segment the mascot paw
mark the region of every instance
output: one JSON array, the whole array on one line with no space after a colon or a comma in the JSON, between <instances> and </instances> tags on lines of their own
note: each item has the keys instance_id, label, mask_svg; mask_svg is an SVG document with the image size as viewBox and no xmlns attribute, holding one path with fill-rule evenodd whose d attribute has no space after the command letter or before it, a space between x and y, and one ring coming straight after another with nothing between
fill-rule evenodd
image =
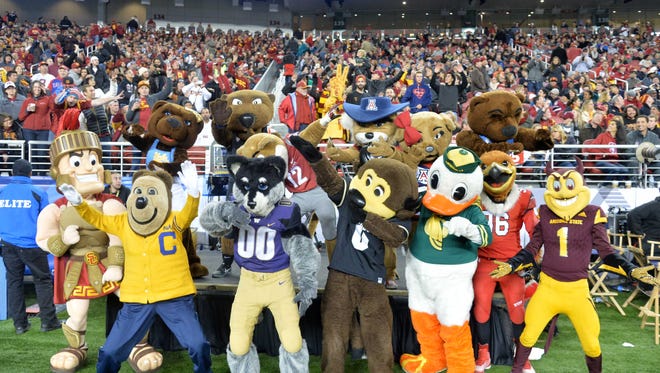
<instances>
[{"instance_id":1,"label":"mascot paw","mask_svg":"<svg viewBox=\"0 0 660 373\"><path fill-rule=\"evenodd\" d=\"M330 159L334 161L344 162L344 158L341 149L334 146L333 142L330 139L327 143L326 152L326 156Z\"/></svg>"},{"instance_id":2,"label":"mascot paw","mask_svg":"<svg viewBox=\"0 0 660 373\"><path fill-rule=\"evenodd\" d=\"M102 278L103 283L110 282L116 282L120 281L123 277L123 271L122 267L117 266L113 265L109 265L107 269Z\"/></svg>"},{"instance_id":3,"label":"mascot paw","mask_svg":"<svg viewBox=\"0 0 660 373\"><path fill-rule=\"evenodd\" d=\"M416 158L423 159L430 155L436 154L437 156L438 152L436 146L432 144L420 142L412 145L408 150L408 153L412 156Z\"/></svg>"},{"instance_id":4,"label":"mascot paw","mask_svg":"<svg viewBox=\"0 0 660 373\"><path fill-rule=\"evenodd\" d=\"M297 136L291 136L290 141L293 146L299 151L308 162L313 163L320 161L323 157L322 152L318 151L317 147L312 144L301 137ZM330 142L327 143L330 144Z\"/></svg>"},{"instance_id":5,"label":"mascot paw","mask_svg":"<svg viewBox=\"0 0 660 373\"><path fill-rule=\"evenodd\" d=\"M191 276L194 278L200 278L208 275L209 271L207 267L206 267L200 263L195 263L191 264L189 268L190 268Z\"/></svg>"},{"instance_id":6,"label":"mascot paw","mask_svg":"<svg viewBox=\"0 0 660 373\"><path fill-rule=\"evenodd\" d=\"M158 162L154 161L152 161L147 165L147 169L154 171L165 170L163 163Z\"/></svg>"},{"instance_id":7,"label":"mascot paw","mask_svg":"<svg viewBox=\"0 0 660 373\"><path fill-rule=\"evenodd\" d=\"M546 129L540 129L535 132L535 150L548 150L553 148L554 144L552 140L550 131Z\"/></svg>"},{"instance_id":8,"label":"mascot paw","mask_svg":"<svg viewBox=\"0 0 660 373\"><path fill-rule=\"evenodd\" d=\"M517 154L523 152L524 148L524 145L521 143L516 143L518 142L511 144L510 143L507 147L509 151Z\"/></svg>"},{"instance_id":9,"label":"mascot paw","mask_svg":"<svg viewBox=\"0 0 660 373\"><path fill-rule=\"evenodd\" d=\"M154 372L161 367L163 359L162 354L158 352L151 346L145 343L140 343L133 348L128 360L129 364L135 373L141 373Z\"/></svg>"},{"instance_id":10,"label":"mascot paw","mask_svg":"<svg viewBox=\"0 0 660 373\"><path fill-rule=\"evenodd\" d=\"M209 105L214 121L214 125L221 126L226 126L228 121L231 116L232 112L231 106L228 106L226 100L215 100Z\"/></svg>"},{"instance_id":11,"label":"mascot paw","mask_svg":"<svg viewBox=\"0 0 660 373\"><path fill-rule=\"evenodd\" d=\"M80 235L78 229L80 228L76 225L70 225L65 228L65 229L62 234L62 242L67 245L72 245L78 243L80 240Z\"/></svg>"},{"instance_id":12,"label":"mascot paw","mask_svg":"<svg viewBox=\"0 0 660 373\"><path fill-rule=\"evenodd\" d=\"M313 301L317 296L317 283L313 283L308 286L301 286L299 293L294 297L294 303L299 303L299 315L302 317L306 312L306 311L311 305Z\"/></svg>"},{"instance_id":13,"label":"mascot paw","mask_svg":"<svg viewBox=\"0 0 660 373\"><path fill-rule=\"evenodd\" d=\"M136 136L142 136L146 133L145 132L144 128L140 125L132 125L127 128L127 132L129 135Z\"/></svg>"},{"instance_id":14,"label":"mascot paw","mask_svg":"<svg viewBox=\"0 0 660 373\"><path fill-rule=\"evenodd\" d=\"M87 354L87 345L80 348L67 347L61 350L56 354L52 356L50 360L51 370L58 372L73 372L85 362Z\"/></svg>"},{"instance_id":15,"label":"mascot paw","mask_svg":"<svg viewBox=\"0 0 660 373\"><path fill-rule=\"evenodd\" d=\"M370 154L374 157L391 157L394 153L394 148L389 144L382 140L377 140L379 141L374 142L370 145L369 145L367 149Z\"/></svg>"}]
</instances>

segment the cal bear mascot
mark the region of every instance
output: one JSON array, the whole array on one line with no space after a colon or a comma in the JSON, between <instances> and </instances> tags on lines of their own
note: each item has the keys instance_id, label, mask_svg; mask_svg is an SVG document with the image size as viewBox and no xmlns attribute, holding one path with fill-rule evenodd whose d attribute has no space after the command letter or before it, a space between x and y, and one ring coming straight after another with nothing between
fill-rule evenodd
<instances>
[{"instance_id":1,"label":"cal bear mascot","mask_svg":"<svg viewBox=\"0 0 660 373\"><path fill-rule=\"evenodd\" d=\"M527 307L525 315L525 327L518 341L512 369L512 373L522 373L532 348L548 323L556 314L565 314L572 322L584 351L589 373L602 373L602 356L599 341L600 323L593 301L589 293L588 271L592 249L596 249L602 261L602 268L657 287L660 283L646 272L653 266L639 268L623 258L612 248L607 235L607 216L599 206L590 205L590 191L584 183L582 162L577 158L576 169L554 170L549 163L546 168L547 182L544 197L546 204L539 207L539 222L535 228L530 242L516 255L505 262L495 262L499 265L491 274L495 279L521 269L533 261L536 254L544 247L539 284Z\"/></svg>"},{"instance_id":2,"label":"cal bear mascot","mask_svg":"<svg viewBox=\"0 0 660 373\"><path fill-rule=\"evenodd\" d=\"M419 222L410 246L406 270L406 279L409 291L409 305L412 321L421 349L420 355L404 354L399 360L405 372L436 372L446 369L450 372L474 372L475 364L469 320L473 299L472 277L477 269L477 249L491 244L491 231L478 201L483 188L483 177L478 156L466 148L450 147L430 166L427 190L422 200Z\"/></svg>"},{"instance_id":3,"label":"cal bear mascot","mask_svg":"<svg viewBox=\"0 0 660 373\"><path fill-rule=\"evenodd\" d=\"M254 327L263 308L268 307L273 315L281 344L279 362L281 372L299 373L308 371L309 356L306 344L301 335L299 320L316 296L318 284L316 276L320 263L320 257L306 228L302 223L299 206L284 198L286 169L286 162L280 157L274 156L250 159L235 155L227 158L228 169L235 182L233 189L234 201L217 202L209 204L200 215L200 223L211 235L219 237L226 235L233 239L236 262L241 268L240 280L231 312L229 344L227 348L227 359L231 372L260 372L259 361L256 348L252 343ZM296 278L300 292L295 295L293 278ZM295 302L300 302L299 309ZM289 267L293 269L294 277Z\"/></svg>"},{"instance_id":4,"label":"cal bear mascot","mask_svg":"<svg viewBox=\"0 0 660 373\"><path fill-rule=\"evenodd\" d=\"M481 155L484 182L481 197L482 206L492 232L493 239L491 244L479 249L477 269L473 279L475 297L473 311L476 322L476 335L478 343L478 353L475 372L482 372L491 367L491 356L489 345L491 338L491 327L490 318L493 294L498 281L502 291L513 328L514 339L518 339L524 326L524 311L525 279L517 274L510 274L499 279L491 279L490 274L497 266L496 261L504 261L516 255L521 250L520 233L523 228L527 231L530 237L538 220L535 213L536 202L530 190L520 189L516 183L516 165L510 156L500 151L490 151ZM507 341L506 345L498 346L497 350L508 352L507 358L511 357L513 341ZM531 364L527 361L525 365L524 373L534 373Z\"/></svg>"},{"instance_id":5,"label":"cal bear mascot","mask_svg":"<svg viewBox=\"0 0 660 373\"><path fill-rule=\"evenodd\" d=\"M143 170L134 173L131 193L126 203L128 210L120 214L104 214L91 206L73 185L63 184L60 188L67 199L86 222L101 230L117 236L126 244L125 257L121 258L125 268L120 299L124 304L103 347L99 351L97 372L118 373L122 362L128 358L132 347L144 336L158 315L162 319L190 355L196 373L211 373L210 346L204 335L196 313L193 297L196 291L188 263L187 254L182 243L183 234L197 214L200 196L196 166L189 161L181 163L181 170L178 174L180 180L187 190L187 200L181 211L173 211L171 191L173 180L170 174L162 170L155 171Z\"/></svg>"}]
</instances>

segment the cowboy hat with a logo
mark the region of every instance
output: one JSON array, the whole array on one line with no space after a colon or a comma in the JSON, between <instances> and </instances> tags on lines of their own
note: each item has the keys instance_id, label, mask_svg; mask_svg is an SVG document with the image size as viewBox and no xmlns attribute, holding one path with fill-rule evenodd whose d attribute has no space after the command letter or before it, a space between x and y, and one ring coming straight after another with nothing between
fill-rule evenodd
<instances>
[{"instance_id":1,"label":"cowboy hat with a logo","mask_svg":"<svg viewBox=\"0 0 660 373\"><path fill-rule=\"evenodd\" d=\"M361 100L360 105L347 103L344 103L344 111L348 116L357 122L364 123L373 122L389 116L402 110L409 105L409 103L393 104L388 97L363 97Z\"/></svg>"}]
</instances>

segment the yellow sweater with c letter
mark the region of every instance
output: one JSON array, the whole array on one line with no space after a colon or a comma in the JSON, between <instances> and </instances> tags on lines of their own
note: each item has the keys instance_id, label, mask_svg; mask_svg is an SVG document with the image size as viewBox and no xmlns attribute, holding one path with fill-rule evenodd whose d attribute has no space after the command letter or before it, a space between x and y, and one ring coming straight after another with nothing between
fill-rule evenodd
<instances>
[{"instance_id":1,"label":"yellow sweater with c letter","mask_svg":"<svg viewBox=\"0 0 660 373\"><path fill-rule=\"evenodd\" d=\"M172 299L196 293L196 289L190 272L186 251L181 239L182 231L189 227L192 221L197 215L199 203L199 197L195 198L188 194L186 203L181 211L171 212L160 230L153 234L145 237L137 234L130 228L127 213L117 215L107 216L92 208L85 202L76 207L81 216L88 222L100 230L121 237L125 253L124 274L120 289L120 298L122 302L146 304Z\"/></svg>"}]
</instances>

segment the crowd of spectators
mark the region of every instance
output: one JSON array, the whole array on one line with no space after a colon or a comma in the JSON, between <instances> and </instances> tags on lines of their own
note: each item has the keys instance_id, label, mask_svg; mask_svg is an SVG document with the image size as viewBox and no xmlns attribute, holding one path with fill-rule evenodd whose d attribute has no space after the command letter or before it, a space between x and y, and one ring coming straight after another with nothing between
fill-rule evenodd
<instances>
[{"instance_id":1,"label":"crowd of spectators","mask_svg":"<svg viewBox=\"0 0 660 373\"><path fill-rule=\"evenodd\" d=\"M416 37L364 37L341 40L302 34L298 29L290 35L278 30L255 32L216 29L193 23L188 28L156 27L152 19L141 25L135 17L126 23L78 25L74 19L23 21L9 11L0 23L1 76L0 113L14 119L26 140L45 138L44 133L57 134L62 114L56 103L57 95L77 86L83 93L78 99L85 101L105 97L110 99L102 104L107 117L96 108L93 114L111 125L103 138L118 138L112 134L126 124L141 123L144 127L154 101L166 99L200 112L212 101L225 93L254 87L272 61L279 63L288 81L282 92L290 102L293 98L310 105L301 116L290 109L297 106L285 100L278 112L289 121L298 116L289 126L295 131L322 113L329 79L334 75L338 64L349 66L345 101L355 103L365 96L386 95L396 102L410 102L411 112L430 110L455 113L458 124L457 132L465 129L465 108L471 96L503 88L526 96L524 127L563 128L566 136L563 142L577 145L601 136L599 144L639 144L642 140L659 144L657 123L659 115L660 81L657 73L660 66L659 36L654 35L651 24L597 28L552 28L551 32L524 33L516 26L506 29L491 25L459 38L422 32ZM612 122L616 123L617 132L607 130ZM620 158L628 155L613 154Z\"/></svg>"}]
</instances>

